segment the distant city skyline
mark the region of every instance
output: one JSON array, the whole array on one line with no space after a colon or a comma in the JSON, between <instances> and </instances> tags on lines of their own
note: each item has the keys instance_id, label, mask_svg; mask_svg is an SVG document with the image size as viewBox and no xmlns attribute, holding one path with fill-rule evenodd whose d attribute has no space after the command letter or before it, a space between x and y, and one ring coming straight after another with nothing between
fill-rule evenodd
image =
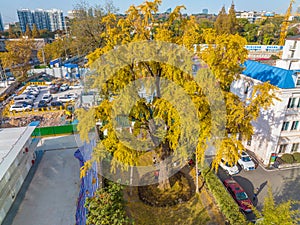
<instances>
[{"instance_id":1,"label":"distant city skyline","mask_svg":"<svg viewBox=\"0 0 300 225\"><path fill-rule=\"evenodd\" d=\"M22 0L17 0L11 1L1 0L1 7L0 12L2 16L3 23L14 22L18 21L17 10L22 9L29 9L33 10L38 9L58 9L62 10L65 16L67 16L67 11L72 10L82 0L67 0L62 2L61 0L42 1ZM175 6L180 5L185 5L187 10L183 10L183 13L201 13L203 9L208 9L208 13L213 13L217 14L223 5L227 10L230 6L233 0L216 0L206 1L202 0L196 2L195 0L163 0L162 4L159 8L160 12L165 12L169 8L174 9ZM285 0L270 1L268 0L254 0L250 1L240 0L234 0L235 7L237 11L241 10L245 10L249 11L253 10L258 11L269 11L277 13L285 13L289 5L289 1ZM114 0L113 3L119 10L120 13L124 13L128 8L132 4L136 5L141 4L145 0L134 0L130 1L118 0ZM97 4L103 5L104 0L100 1L94 0L85 0L90 6L94 6ZM297 0L293 8L294 12L300 4L300 0Z\"/></svg>"}]
</instances>

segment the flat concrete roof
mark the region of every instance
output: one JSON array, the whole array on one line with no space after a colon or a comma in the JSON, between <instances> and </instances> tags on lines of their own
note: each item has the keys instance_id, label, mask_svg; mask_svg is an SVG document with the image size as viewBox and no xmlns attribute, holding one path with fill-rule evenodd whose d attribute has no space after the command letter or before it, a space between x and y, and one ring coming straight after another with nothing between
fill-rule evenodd
<instances>
[{"instance_id":1,"label":"flat concrete roof","mask_svg":"<svg viewBox=\"0 0 300 225\"><path fill-rule=\"evenodd\" d=\"M37 126L28 126L28 127L6 128L0 129L0 180L2 179L6 172L14 161L16 157L22 149L25 144L31 136L32 133L36 127Z\"/></svg>"}]
</instances>

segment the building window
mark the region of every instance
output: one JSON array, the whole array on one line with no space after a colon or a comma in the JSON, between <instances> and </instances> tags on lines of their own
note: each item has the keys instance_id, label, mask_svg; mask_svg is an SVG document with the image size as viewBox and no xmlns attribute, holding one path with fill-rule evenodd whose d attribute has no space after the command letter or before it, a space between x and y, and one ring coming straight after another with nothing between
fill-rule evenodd
<instances>
[{"instance_id":1,"label":"building window","mask_svg":"<svg viewBox=\"0 0 300 225\"><path fill-rule=\"evenodd\" d=\"M288 130L289 124L289 122L284 122L282 127L282 131L284 131Z\"/></svg>"},{"instance_id":2,"label":"building window","mask_svg":"<svg viewBox=\"0 0 300 225\"><path fill-rule=\"evenodd\" d=\"M279 155L281 153L285 153L287 146L287 144L281 144L279 147L279 153L278 151Z\"/></svg>"},{"instance_id":3,"label":"building window","mask_svg":"<svg viewBox=\"0 0 300 225\"><path fill-rule=\"evenodd\" d=\"M297 108L300 108L300 97L297 105Z\"/></svg>"},{"instance_id":4,"label":"building window","mask_svg":"<svg viewBox=\"0 0 300 225\"><path fill-rule=\"evenodd\" d=\"M298 72L297 76L298 74L297 79L296 86L300 86L300 74Z\"/></svg>"},{"instance_id":5,"label":"building window","mask_svg":"<svg viewBox=\"0 0 300 225\"><path fill-rule=\"evenodd\" d=\"M249 91L250 86L250 84L251 86L250 81L246 80L248 81L245 81L244 86L244 94L247 95Z\"/></svg>"},{"instance_id":6,"label":"building window","mask_svg":"<svg viewBox=\"0 0 300 225\"><path fill-rule=\"evenodd\" d=\"M289 98L289 100L287 108L294 108L295 106L295 104L296 98Z\"/></svg>"},{"instance_id":7,"label":"building window","mask_svg":"<svg viewBox=\"0 0 300 225\"><path fill-rule=\"evenodd\" d=\"M297 130L298 128L299 121L293 121L291 128L291 130Z\"/></svg>"},{"instance_id":8,"label":"building window","mask_svg":"<svg viewBox=\"0 0 300 225\"><path fill-rule=\"evenodd\" d=\"M292 147L291 152L297 152L299 148L299 143L293 143Z\"/></svg>"}]
</instances>

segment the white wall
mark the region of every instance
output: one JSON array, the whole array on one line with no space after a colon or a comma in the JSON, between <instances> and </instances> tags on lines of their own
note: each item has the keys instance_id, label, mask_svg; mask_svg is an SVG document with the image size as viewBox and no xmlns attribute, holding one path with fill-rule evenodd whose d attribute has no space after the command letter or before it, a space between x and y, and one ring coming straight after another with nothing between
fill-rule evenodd
<instances>
[{"instance_id":1,"label":"white wall","mask_svg":"<svg viewBox=\"0 0 300 225\"><path fill-rule=\"evenodd\" d=\"M277 97L282 100L278 101L274 101L274 105L267 110L261 110L261 114L257 121L253 121L252 123L254 127L254 134L250 146L247 145L247 140L243 143L245 147L249 150L253 151L260 160L262 160L265 165L268 165L270 158L271 154L278 152L278 143L280 143L281 130L283 122L287 120L296 120L296 118L290 118L286 116L286 109L289 99L297 89L290 89L284 90L280 89L277 93ZM253 85L260 83L260 82L241 75L241 79L233 83L231 87L231 91L239 96L243 100L250 96L252 92ZM244 94L245 88L245 80L250 80L250 87L247 95ZM286 134L289 136L292 134L290 132ZM300 122L300 116L298 112L298 117ZM300 96L300 89L299 91L299 98ZM295 131L292 132L295 134ZM299 138L300 141L300 135Z\"/></svg>"}]
</instances>

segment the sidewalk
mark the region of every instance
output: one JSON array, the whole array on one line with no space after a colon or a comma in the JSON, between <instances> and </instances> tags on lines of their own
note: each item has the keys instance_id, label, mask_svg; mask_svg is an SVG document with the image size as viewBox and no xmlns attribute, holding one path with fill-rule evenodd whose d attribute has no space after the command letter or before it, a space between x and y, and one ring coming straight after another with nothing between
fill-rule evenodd
<instances>
[{"instance_id":1,"label":"sidewalk","mask_svg":"<svg viewBox=\"0 0 300 225\"><path fill-rule=\"evenodd\" d=\"M272 165L268 166L264 165L262 161L258 159L257 158L254 152L247 150L246 152L250 155L256 165L256 167L259 166L264 170L268 172L278 171L294 169L295 168L300 168L300 163L288 164L280 164L279 167L275 167Z\"/></svg>"}]
</instances>

